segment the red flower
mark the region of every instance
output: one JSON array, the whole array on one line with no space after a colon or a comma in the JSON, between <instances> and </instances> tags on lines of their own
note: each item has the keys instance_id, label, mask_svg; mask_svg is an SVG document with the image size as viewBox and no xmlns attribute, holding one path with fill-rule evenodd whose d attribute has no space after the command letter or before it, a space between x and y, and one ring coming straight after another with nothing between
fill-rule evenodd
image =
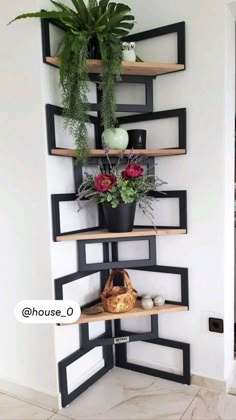
<instances>
[{"instance_id":1,"label":"red flower","mask_svg":"<svg viewBox=\"0 0 236 420\"><path fill-rule=\"evenodd\" d=\"M134 178L138 178L143 175L144 169L139 165L134 163L130 163L121 174L124 179Z\"/></svg>"},{"instance_id":2,"label":"red flower","mask_svg":"<svg viewBox=\"0 0 236 420\"><path fill-rule=\"evenodd\" d=\"M104 193L111 189L115 186L116 182L116 177L112 175L105 175L101 174L96 176L94 182L95 189L99 192Z\"/></svg>"}]
</instances>

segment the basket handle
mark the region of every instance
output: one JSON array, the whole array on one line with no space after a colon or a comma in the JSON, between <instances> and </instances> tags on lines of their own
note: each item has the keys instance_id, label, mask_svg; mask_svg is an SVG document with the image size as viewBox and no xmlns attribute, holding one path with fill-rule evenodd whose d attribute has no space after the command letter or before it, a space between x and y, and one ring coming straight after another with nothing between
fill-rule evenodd
<instances>
[{"instance_id":1,"label":"basket handle","mask_svg":"<svg viewBox=\"0 0 236 420\"><path fill-rule=\"evenodd\" d=\"M110 274L107 281L105 285L104 292L109 292L113 283L113 281L115 277L116 274L118 273L122 274L124 282L125 284L126 282L127 289L132 290L132 286L130 278L128 272L123 269L114 269Z\"/></svg>"}]
</instances>

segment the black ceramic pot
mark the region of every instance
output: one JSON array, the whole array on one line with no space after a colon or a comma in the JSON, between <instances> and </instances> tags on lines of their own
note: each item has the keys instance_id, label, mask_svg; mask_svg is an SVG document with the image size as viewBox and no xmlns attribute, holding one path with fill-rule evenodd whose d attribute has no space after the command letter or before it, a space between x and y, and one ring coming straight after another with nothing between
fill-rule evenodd
<instances>
[{"instance_id":1,"label":"black ceramic pot","mask_svg":"<svg viewBox=\"0 0 236 420\"><path fill-rule=\"evenodd\" d=\"M135 149L145 149L146 147L146 137L147 131L142 129L134 129L132 130L128 130L129 140L128 149L134 148Z\"/></svg>"},{"instance_id":2,"label":"black ceramic pot","mask_svg":"<svg viewBox=\"0 0 236 420\"><path fill-rule=\"evenodd\" d=\"M128 232L132 231L133 227L136 207L136 202L128 204L123 203L118 205L115 209L110 206L112 205L106 204L102 204L104 215L106 225L109 232Z\"/></svg>"},{"instance_id":3,"label":"black ceramic pot","mask_svg":"<svg viewBox=\"0 0 236 420\"><path fill-rule=\"evenodd\" d=\"M101 55L99 43L98 38L95 36L93 36L90 40L88 46L88 58L91 59L101 59Z\"/></svg>"}]
</instances>

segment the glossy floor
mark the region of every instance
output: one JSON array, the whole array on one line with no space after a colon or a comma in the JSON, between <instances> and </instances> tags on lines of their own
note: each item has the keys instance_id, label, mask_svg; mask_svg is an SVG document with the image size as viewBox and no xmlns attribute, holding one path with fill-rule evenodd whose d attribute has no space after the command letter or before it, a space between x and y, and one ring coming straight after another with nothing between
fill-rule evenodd
<instances>
[{"instance_id":1,"label":"glossy floor","mask_svg":"<svg viewBox=\"0 0 236 420\"><path fill-rule=\"evenodd\" d=\"M111 371L71 404L57 413L45 409L8 396L4 394L0 394L0 420L47 420L86 419L90 420L97 419L119 419L124 420L131 419L190 420L236 420L236 397L231 395L210 391L206 389L193 386L186 386L129 371L116 368Z\"/></svg>"}]
</instances>

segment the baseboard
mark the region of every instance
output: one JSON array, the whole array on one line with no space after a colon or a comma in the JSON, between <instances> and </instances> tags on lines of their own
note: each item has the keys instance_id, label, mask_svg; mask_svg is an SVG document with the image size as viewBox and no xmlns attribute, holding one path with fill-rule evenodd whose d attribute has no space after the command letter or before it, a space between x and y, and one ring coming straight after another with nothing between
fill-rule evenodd
<instances>
[{"instance_id":1,"label":"baseboard","mask_svg":"<svg viewBox=\"0 0 236 420\"><path fill-rule=\"evenodd\" d=\"M46 409L49 409L56 412L59 407L59 395L48 394L38 390L27 387L21 384L14 383L9 380L4 379L0 379L0 392L20 399Z\"/></svg>"},{"instance_id":2,"label":"baseboard","mask_svg":"<svg viewBox=\"0 0 236 420\"><path fill-rule=\"evenodd\" d=\"M191 377L191 383L192 385L196 385L200 387L205 388L219 392L225 393L226 391L227 393L227 386L226 381L222 380L223 381L215 379L201 376L194 374L192 374Z\"/></svg>"},{"instance_id":3,"label":"baseboard","mask_svg":"<svg viewBox=\"0 0 236 420\"><path fill-rule=\"evenodd\" d=\"M96 362L96 363L82 375L77 379L72 382L69 382L68 385L68 392L70 393L75 389L81 385L88 379L104 367L105 365L104 359L102 359Z\"/></svg>"}]
</instances>

